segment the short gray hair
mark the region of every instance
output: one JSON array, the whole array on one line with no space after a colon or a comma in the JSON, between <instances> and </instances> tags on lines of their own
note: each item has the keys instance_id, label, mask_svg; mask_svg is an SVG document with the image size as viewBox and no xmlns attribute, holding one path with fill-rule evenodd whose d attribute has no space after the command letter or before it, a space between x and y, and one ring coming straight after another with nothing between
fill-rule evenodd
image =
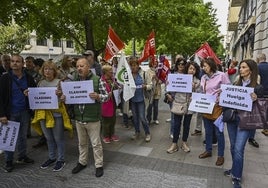
<instances>
[{"instance_id":1,"label":"short gray hair","mask_svg":"<svg viewBox=\"0 0 268 188\"><path fill-rule=\"evenodd\" d=\"M260 53L260 55L259 53L257 57L259 61L260 62L266 61L266 55L264 53Z\"/></svg>"}]
</instances>

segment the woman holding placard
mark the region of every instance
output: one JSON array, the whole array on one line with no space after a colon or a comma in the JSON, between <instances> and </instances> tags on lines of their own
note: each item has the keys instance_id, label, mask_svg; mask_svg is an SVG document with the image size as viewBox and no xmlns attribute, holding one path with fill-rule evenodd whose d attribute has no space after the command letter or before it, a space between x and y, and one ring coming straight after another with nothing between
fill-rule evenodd
<instances>
[{"instance_id":1,"label":"woman holding placard","mask_svg":"<svg viewBox=\"0 0 268 188\"><path fill-rule=\"evenodd\" d=\"M48 155L49 159L43 163L40 167L41 169L45 169L56 162L56 163L53 169L54 172L62 170L65 165L65 150L64 129L68 126L70 131L72 126L65 107L63 103L59 101L59 109L44 110L40 109L35 111L35 115L32 121L32 126L36 127L41 124L41 128L46 138L48 147ZM51 61L46 61L42 66L40 71L44 79L38 83L38 87L53 87L57 88L55 92L58 97L62 94L58 87L61 80L57 78L58 72L56 65ZM44 119L39 117L46 117Z\"/></svg>"},{"instance_id":2,"label":"woman holding placard","mask_svg":"<svg viewBox=\"0 0 268 188\"><path fill-rule=\"evenodd\" d=\"M178 151L178 147L177 142L178 142L181 128L182 121L183 119L183 130L181 148L185 153L190 152L190 149L187 143L187 141L189 134L191 120L192 116L192 112L187 110L190 102L191 93L188 93L176 92L171 94L168 98L172 104L172 105L176 105L173 103L177 102L181 104L185 103L186 105L185 107L187 108L185 112L180 114L176 113L178 112L173 113L174 123L174 130L172 143L168 150L167 149L167 153L171 154L177 151ZM192 88L193 92L196 92L200 87L200 80L197 78L199 74L200 68L196 63L192 62L188 62L185 66L185 70L184 73L193 75L193 83ZM174 94L174 99L170 96L173 96ZM181 73L176 73L179 74Z\"/></svg>"},{"instance_id":3,"label":"woman holding placard","mask_svg":"<svg viewBox=\"0 0 268 188\"><path fill-rule=\"evenodd\" d=\"M250 135L250 131L253 129L240 129L239 126L240 119L238 115L235 120L236 121L227 122L227 127L230 143L230 148L232 159L232 165L231 169L224 172L224 175L228 176L232 176L232 181L235 188L241 188L241 181L243 169L244 157L244 151L246 143ZM251 93L251 97L253 102L257 100L257 98L263 96L263 90L261 85L258 85L258 72L257 63L252 60L249 59L241 61L239 68L239 79L233 84L235 85L249 87L254 87L254 93Z\"/></svg>"},{"instance_id":4,"label":"woman holding placard","mask_svg":"<svg viewBox=\"0 0 268 188\"><path fill-rule=\"evenodd\" d=\"M203 153L199 155L199 158L202 159L207 158L212 156L212 146L213 132L213 128L217 129L216 130L216 134L218 142L218 155L217 160L215 164L219 166L223 165L224 161L224 154L225 144L224 133L219 131L219 128L214 125L214 121L221 115L221 107L218 106L218 99L217 99L213 111L211 115L206 114L206 115L207 116L203 115L203 120L205 131L206 149ZM215 61L214 60L214 59L209 57L203 60L203 69L205 73L201 78L201 87L203 91L203 93L207 94L214 95L218 98L218 97L220 93L220 85L223 84L230 84L230 80L226 74L217 70L217 66Z\"/></svg>"}]
</instances>

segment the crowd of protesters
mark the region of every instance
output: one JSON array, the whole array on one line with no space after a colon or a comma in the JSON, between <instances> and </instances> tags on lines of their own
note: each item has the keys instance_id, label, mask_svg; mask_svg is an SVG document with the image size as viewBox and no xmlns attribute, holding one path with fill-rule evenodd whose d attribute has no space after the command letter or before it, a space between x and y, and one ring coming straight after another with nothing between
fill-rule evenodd
<instances>
[{"instance_id":1,"label":"crowd of protesters","mask_svg":"<svg viewBox=\"0 0 268 188\"><path fill-rule=\"evenodd\" d=\"M35 162L27 156L27 138L31 137L33 129L39 127L40 140L32 147L40 147L47 144L48 152L48 159L40 165L40 169L45 169L54 164L53 172L61 171L65 164L65 146L64 129L71 130L75 128L77 133L79 154L77 165L73 169L71 173L75 174L87 167L90 143L92 147L96 170L95 177L100 177L104 174L103 163L103 149L102 145L120 141L120 135L116 134L115 129L117 112L118 108L122 114L124 127L129 128L130 117L134 128L133 140L141 139L142 135L145 142L150 142L153 137L150 131L150 124L162 124L159 121L158 104L161 97L161 85L168 85L168 81L164 84L157 76L158 60L149 60L149 69L145 71L141 69L138 59L134 57L129 58L128 61L136 87L134 95L129 101L124 101L122 93L124 85L119 84L116 80L115 76L118 65L117 58L113 58L110 63L103 60L99 64L92 49L83 52L83 56L75 61L69 56L64 57L59 67L51 60L47 61L29 56L24 59L20 54L10 56L6 54L1 56L0 77L0 121L3 125L11 121L21 122L17 143L18 158L16 162L30 164ZM265 54L259 54L256 63L254 60L232 61L226 63L226 67L218 66L213 58L206 58L199 64L191 60L187 60L180 56L176 59L174 69L170 74L188 74L193 76L192 92L215 95L218 101L221 84L230 84L248 87L254 87L255 91L251 95L253 102L259 97L268 97L268 65ZM200 159L212 157L212 145L218 145L217 160L215 165L220 166L224 164L225 143L226 139L223 132L213 125L215 120L207 118L200 113L188 111L183 114L175 114L171 112L170 131L169 135L172 139L171 145L167 150L168 155L177 152L180 148L187 153L191 151L187 141L189 138L190 126L193 113L197 113L194 131L191 136L202 136L202 123L205 131L205 151L199 155ZM239 117L226 125L231 147L232 165L230 170L225 171L224 175L232 177L234 187L241 187L244 157L244 149L247 142L255 147L260 147L254 137L256 130L243 130L238 127ZM65 104L66 97L59 86L61 82L83 81L92 79L94 91L88 95L96 102L91 104L79 104L69 105ZM28 87L57 87L56 93L58 97L59 109L55 110L34 110L29 109L28 92ZM175 92L165 92L164 101L172 108L174 102L189 103L191 99L191 93ZM11 172L14 167L14 152L4 151L6 160L4 168L6 172ZM268 137L268 129L263 129L262 133ZM116 97L120 97L121 104L116 103ZM256 86L262 86L263 90L256 90ZM118 90L120 94L115 96L114 90ZM145 133L141 133L140 124L141 124ZM182 141L178 147L180 136ZM181 137L181 124L183 128Z\"/></svg>"}]
</instances>

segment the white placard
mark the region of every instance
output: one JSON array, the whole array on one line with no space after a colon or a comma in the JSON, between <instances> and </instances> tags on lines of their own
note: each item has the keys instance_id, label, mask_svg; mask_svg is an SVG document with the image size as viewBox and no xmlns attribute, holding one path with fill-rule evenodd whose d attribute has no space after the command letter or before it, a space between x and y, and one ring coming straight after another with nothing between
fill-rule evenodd
<instances>
[{"instance_id":1,"label":"white placard","mask_svg":"<svg viewBox=\"0 0 268 188\"><path fill-rule=\"evenodd\" d=\"M213 114L212 113L215 103L216 99L216 96L208 94L196 93L192 93L192 99L189 106L189 110L192 111L203 113Z\"/></svg>"},{"instance_id":2,"label":"white placard","mask_svg":"<svg viewBox=\"0 0 268 188\"><path fill-rule=\"evenodd\" d=\"M219 104L220 106L232 108L241 110L250 111L252 110L252 100L250 94L254 92L254 88L238 86L221 84L221 90Z\"/></svg>"},{"instance_id":3,"label":"white placard","mask_svg":"<svg viewBox=\"0 0 268 188\"><path fill-rule=\"evenodd\" d=\"M115 99L116 105L117 107L119 105L121 101L120 94L119 90L117 89L118 90L113 90L113 94Z\"/></svg>"},{"instance_id":4,"label":"white placard","mask_svg":"<svg viewBox=\"0 0 268 188\"><path fill-rule=\"evenodd\" d=\"M166 86L166 90L169 91L177 92L190 93L192 92L192 82L193 76L189 74L168 74L168 85Z\"/></svg>"},{"instance_id":5,"label":"white placard","mask_svg":"<svg viewBox=\"0 0 268 188\"><path fill-rule=\"evenodd\" d=\"M93 83L93 81L91 80L87 80L85 81L66 82L61 82L62 91L66 98L65 103L68 104L80 104L95 103L95 100L90 98L89 95L89 94L94 92Z\"/></svg>"},{"instance_id":6,"label":"white placard","mask_svg":"<svg viewBox=\"0 0 268 188\"><path fill-rule=\"evenodd\" d=\"M9 151L15 151L18 134L19 133L20 123L12 121L8 121L8 124L6 125L4 125L0 123L0 150Z\"/></svg>"},{"instance_id":7,"label":"white placard","mask_svg":"<svg viewBox=\"0 0 268 188\"><path fill-rule=\"evenodd\" d=\"M56 94L57 87L38 87L36 88L29 88L29 94L28 92L30 109L58 109L58 98Z\"/></svg>"}]
</instances>

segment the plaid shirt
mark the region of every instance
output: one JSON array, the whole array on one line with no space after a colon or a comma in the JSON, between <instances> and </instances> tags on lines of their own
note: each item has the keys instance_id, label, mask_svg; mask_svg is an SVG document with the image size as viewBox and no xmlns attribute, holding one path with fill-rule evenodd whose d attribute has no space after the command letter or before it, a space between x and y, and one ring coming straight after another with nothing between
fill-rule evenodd
<instances>
[{"instance_id":1,"label":"plaid shirt","mask_svg":"<svg viewBox=\"0 0 268 188\"><path fill-rule=\"evenodd\" d=\"M108 101L109 97L108 98L108 93L106 89L105 82L101 79L100 78L99 86L100 98L100 102L104 102Z\"/></svg>"}]
</instances>

